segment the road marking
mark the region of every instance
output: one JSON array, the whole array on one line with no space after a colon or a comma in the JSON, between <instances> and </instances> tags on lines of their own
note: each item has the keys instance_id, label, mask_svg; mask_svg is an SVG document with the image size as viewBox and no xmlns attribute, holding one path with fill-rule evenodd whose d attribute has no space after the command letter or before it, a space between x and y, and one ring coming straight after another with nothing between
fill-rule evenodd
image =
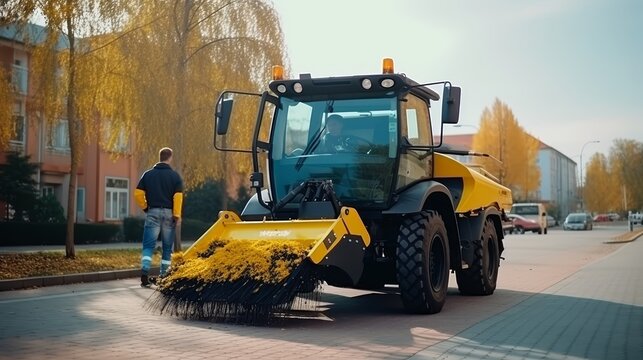
<instances>
[{"instance_id":1,"label":"road marking","mask_svg":"<svg viewBox=\"0 0 643 360\"><path fill-rule=\"evenodd\" d=\"M141 289L140 285L123 288L119 288L100 290L92 290L76 292L60 294L52 295L47 295L34 297L15 299L4 300L0 300L0 304L6 304L24 302L30 301L47 300L61 298L99 294L106 293L114 292L123 291L134 289Z\"/></svg>"}]
</instances>

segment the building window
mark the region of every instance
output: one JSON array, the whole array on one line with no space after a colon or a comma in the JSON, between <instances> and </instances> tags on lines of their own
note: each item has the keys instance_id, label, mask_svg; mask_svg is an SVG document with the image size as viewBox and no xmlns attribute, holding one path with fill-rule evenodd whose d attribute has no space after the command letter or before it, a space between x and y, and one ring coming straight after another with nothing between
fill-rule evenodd
<instances>
[{"instance_id":1,"label":"building window","mask_svg":"<svg viewBox=\"0 0 643 360\"><path fill-rule=\"evenodd\" d=\"M110 122L106 121L103 126L103 142L105 145L105 150L110 151L121 153L128 153L130 150L130 145L129 138L125 129L121 128L113 127Z\"/></svg>"},{"instance_id":2,"label":"building window","mask_svg":"<svg viewBox=\"0 0 643 360\"><path fill-rule=\"evenodd\" d=\"M56 150L60 150L67 151L70 149L69 140L69 129L67 120L59 120L55 125L51 134L49 141L49 146Z\"/></svg>"},{"instance_id":3,"label":"building window","mask_svg":"<svg viewBox=\"0 0 643 360\"><path fill-rule=\"evenodd\" d=\"M16 60L14 65L12 65L12 83L15 91L20 94L25 95L27 94L28 82L28 72L27 68L23 66L20 60Z\"/></svg>"},{"instance_id":4,"label":"building window","mask_svg":"<svg viewBox=\"0 0 643 360\"><path fill-rule=\"evenodd\" d=\"M110 178L106 178L105 205L105 220L119 220L128 216L129 183L129 179Z\"/></svg>"},{"instance_id":5,"label":"building window","mask_svg":"<svg viewBox=\"0 0 643 360\"><path fill-rule=\"evenodd\" d=\"M43 185L41 188L41 195L42 197L46 197L50 196L54 197L55 195L54 187L49 185Z\"/></svg>"},{"instance_id":6,"label":"building window","mask_svg":"<svg viewBox=\"0 0 643 360\"><path fill-rule=\"evenodd\" d=\"M25 118L23 110L22 103L20 102L15 102L13 109L13 132L11 142L20 144L24 144L25 138Z\"/></svg>"},{"instance_id":7,"label":"building window","mask_svg":"<svg viewBox=\"0 0 643 360\"><path fill-rule=\"evenodd\" d=\"M83 187L78 187L77 190L76 202L76 206L77 220L83 220L85 215L85 188Z\"/></svg>"}]
</instances>

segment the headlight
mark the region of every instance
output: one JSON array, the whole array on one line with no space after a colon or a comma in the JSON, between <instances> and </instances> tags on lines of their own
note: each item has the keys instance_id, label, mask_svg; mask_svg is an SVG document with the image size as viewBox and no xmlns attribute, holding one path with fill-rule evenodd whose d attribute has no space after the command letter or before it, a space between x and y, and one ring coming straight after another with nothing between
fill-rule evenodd
<instances>
[{"instance_id":1,"label":"headlight","mask_svg":"<svg viewBox=\"0 0 643 360\"><path fill-rule=\"evenodd\" d=\"M393 87L395 83L393 79L385 78L387 79L383 79L380 84L381 84L381 86L385 88L389 88Z\"/></svg>"}]
</instances>

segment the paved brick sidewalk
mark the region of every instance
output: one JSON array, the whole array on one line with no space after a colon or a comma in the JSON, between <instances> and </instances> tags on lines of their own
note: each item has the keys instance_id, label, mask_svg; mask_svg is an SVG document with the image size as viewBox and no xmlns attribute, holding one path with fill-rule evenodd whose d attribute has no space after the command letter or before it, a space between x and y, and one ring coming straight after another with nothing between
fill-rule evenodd
<instances>
[{"instance_id":1,"label":"paved brick sidewalk","mask_svg":"<svg viewBox=\"0 0 643 360\"><path fill-rule=\"evenodd\" d=\"M579 358L584 359L643 359L643 263L641 259L643 252L643 241L635 241L607 257L582 269L570 277L497 316L485 320L447 340L418 353L411 359L464 359L469 358L512 359L516 358L541 359Z\"/></svg>"},{"instance_id":2,"label":"paved brick sidewalk","mask_svg":"<svg viewBox=\"0 0 643 360\"><path fill-rule=\"evenodd\" d=\"M290 320L273 327L254 327L179 320L144 311L145 301L152 291L138 287L136 279L61 286L0 293L0 358L21 359L61 358L98 359L108 358L137 359L182 358L189 359L222 358L299 359L397 359L408 358L429 347L442 343L490 320L503 321L513 306L521 306L539 293L575 273L580 268L621 248L632 249L634 244L605 244L604 240L615 235L615 231L574 232L552 231L548 236L530 235L516 235L507 238L507 248L499 279L500 287L492 297L468 297L459 295L452 276L447 303L441 313L430 316L409 315L403 312L398 294L332 288L324 295L323 316L315 320ZM499 347L518 343L497 341ZM621 273L621 267L613 267L612 274ZM516 333L522 327L512 324ZM468 344L477 351L483 348ZM535 316L526 310L525 315Z\"/></svg>"}]
</instances>

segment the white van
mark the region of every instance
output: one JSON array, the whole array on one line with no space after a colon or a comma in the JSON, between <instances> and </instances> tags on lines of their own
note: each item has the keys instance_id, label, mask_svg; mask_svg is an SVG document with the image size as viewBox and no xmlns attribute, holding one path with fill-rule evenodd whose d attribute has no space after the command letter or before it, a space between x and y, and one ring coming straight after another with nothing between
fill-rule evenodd
<instances>
[{"instance_id":1,"label":"white van","mask_svg":"<svg viewBox=\"0 0 643 360\"><path fill-rule=\"evenodd\" d=\"M547 222L547 214L544 205L541 203L513 203L510 213L520 215L530 220L537 222L540 226L539 234L547 234L548 225Z\"/></svg>"}]
</instances>

